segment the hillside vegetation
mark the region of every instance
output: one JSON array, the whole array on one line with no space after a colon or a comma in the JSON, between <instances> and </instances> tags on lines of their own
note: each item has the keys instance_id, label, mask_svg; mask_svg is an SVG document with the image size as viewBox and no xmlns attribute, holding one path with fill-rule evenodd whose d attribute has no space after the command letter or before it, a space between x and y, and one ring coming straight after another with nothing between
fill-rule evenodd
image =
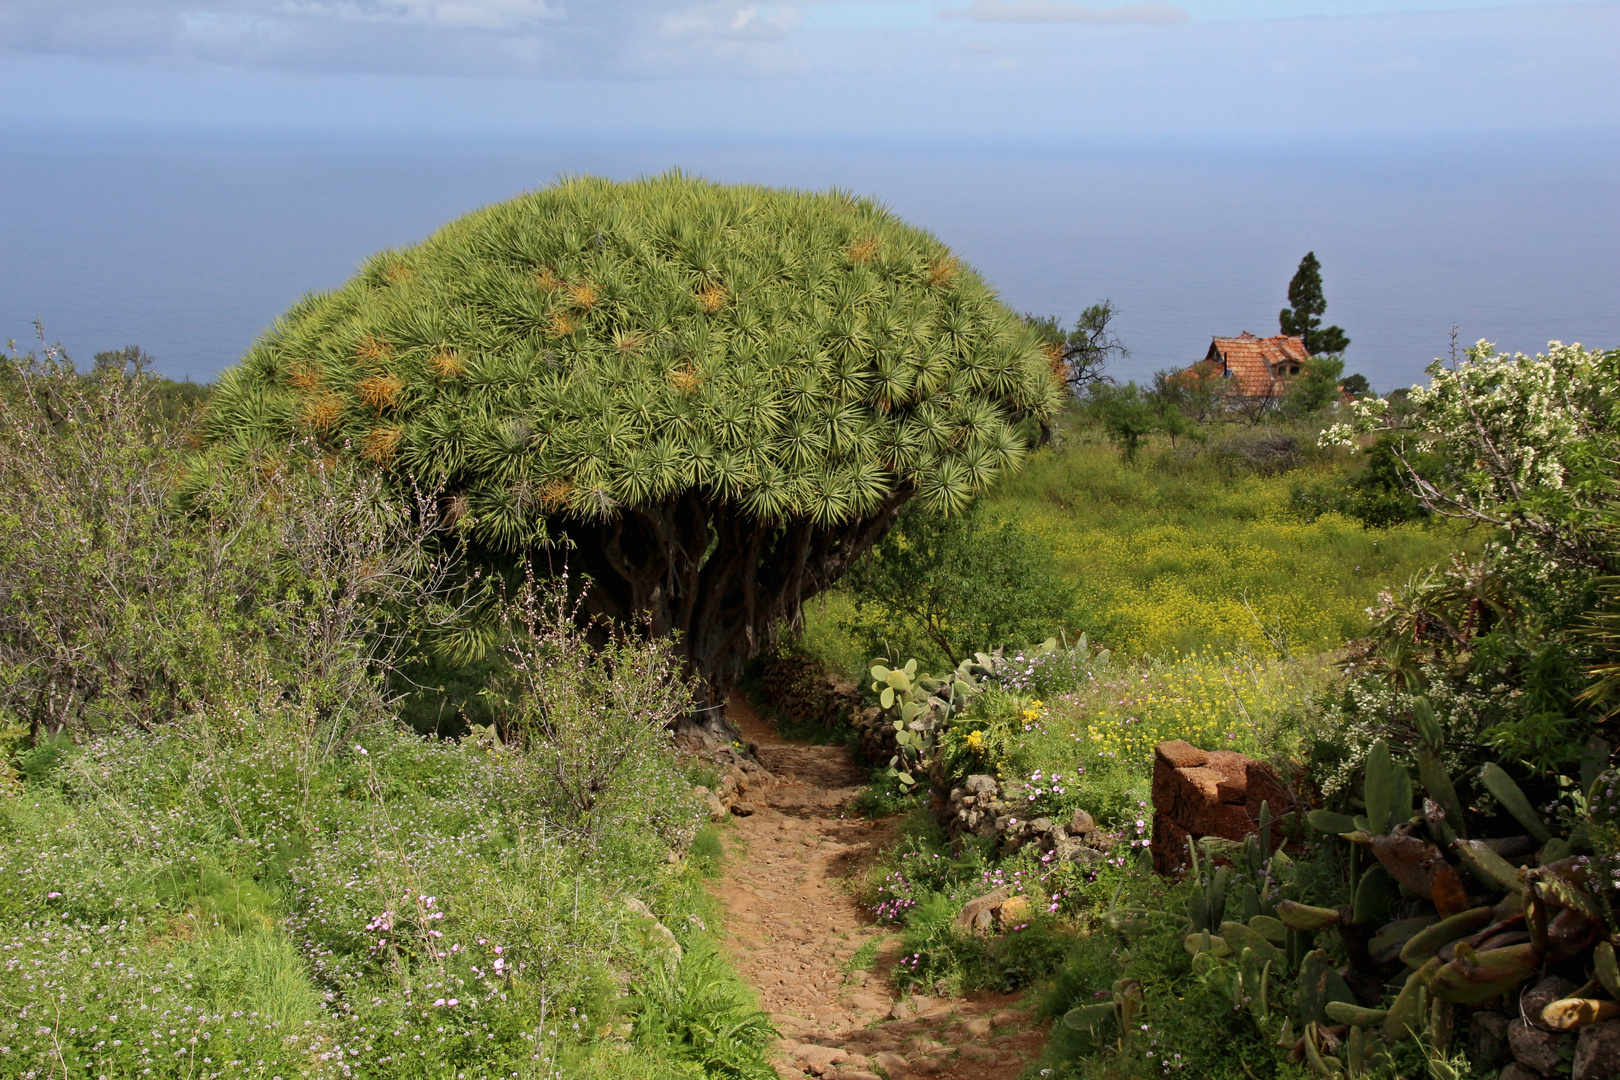
<instances>
[{"instance_id":1,"label":"hillside vegetation","mask_svg":"<svg viewBox=\"0 0 1620 1080\"><path fill-rule=\"evenodd\" d=\"M1268 466L1243 457L1260 439L1221 453L1218 446L1165 447L1132 465L1083 428L1056 450L1038 455L1025 470L999 485L987 500L989 511L1018 523L1038 540L1078 590L1077 621L1092 637L1133 656L1236 647L1260 654L1317 652L1337 647L1368 630L1367 609L1381 589L1459 550L1478 547L1481 538L1427 522L1375 529L1335 512L1308 516L1297 495L1302 484L1345 483L1361 465L1347 456L1312 460L1314 430L1272 436L1291 458L1307 458L1296 468L1267 475Z\"/></svg>"},{"instance_id":2,"label":"hillside vegetation","mask_svg":"<svg viewBox=\"0 0 1620 1080\"><path fill-rule=\"evenodd\" d=\"M1086 635L1123 656L1164 659L1206 652L1234 652L1262 659L1311 655L1339 648L1370 629L1369 610L1380 592L1453 555L1479 550L1487 533L1443 520L1424 519L1377 527L1338 511L1321 511L1322 492L1343 490L1366 472L1366 462L1346 452L1320 451L1313 444L1322 424L1251 433L1212 424L1207 442L1155 445L1128 461L1084 415L1071 413L1059 427L1057 445L1038 451L1024 468L992 488L978 514L1013 532L982 543L1028 550L1004 585L1024 606L1042 609L1021 638L999 639L1002 644L1026 643L1051 634ZM847 587L810 606L805 633L808 648L851 676L863 671L867 657L892 649L937 665L945 659L937 647L906 626L908 597L875 592L856 596ZM952 578L952 618L963 619L964 583ZM857 598L873 610L861 617L852 610Z\"/></svg>"},{"instance_id":3,"label":"hillside vegetation","mask_svg":"<svg viewBox=\"0 0 1620 1080\"><path fill-rule=\"evenodd\" d=\"M1085 398L1054 414L1054 395L1077 371L924 235L836 195L811 199L811 252L762 244L776 300L807 294L804 382L776 387L793 356L727 367L782 327L758 325L715 235L747 222L747 204L686 230L668 198L652 231L625 226L586 184L600 231L559 231L555 249L499 250L506 297L500 333L454 341L408 300L456 290L454 247L383 255L341 294L308 300L252 357L199 428L203 389L154 380L139 349L102 354L85 373L52 348L0 368L0 1074L28 1078L771 1078L775 1025L724 957L725 913L704 882L726 868L725 813L748 816L771 884L812 905L838 863L877 934L776 923L778 948L848 947L841 972L874 991L861 1016L907 1015L888 995L1025 994L1052 1034L1036 1073L1061 1080L1501 1079L1533 1050L1537 1075L1606 1080L1620 1071L1620 788L1615 717L1620 711L1620 351L1501 357L1483 343L1399 400L1340 401L1330 364L1278 413L1192 412L1094 378ZM842 747L775 748L785 769L822 768L811 829L736 798L752 749L676 736L766 646L790 651L844 719L817 734L870 754L864 790ZM1222 804L1241 825L1167 845L1153 798L1156 747L1172 739L1270 762L1266 805ZM991 1050L966 1044L1012 1022L981 997L977 1028L955 1024L949 1068L1016 1067L1036 1045L1027 1022ZM655 570L641 599L603 601L561 528L603 560ZM896 1080L946 1044L843 1036ZM744 970L825 975L833 961L786 951ZM666 620L671 574L694 580L731 565ZM462 225L479 242L512 235L509 209ZM617 241L645 259L622 281L602 250ZM717 634L709 662L693 658L686 626ZM631 402L600 385L635 368ZM437 467L435 424L460 432ZM644 270L664 306L633 303ZM661 548L680 513L693 531ZM625 320L664 318L645 338ZM538 427L509 414L551 408Z\"/></svg>"},{"instance_id":4,"label":"hillside vegetation","mask_svg":"<svg viewBox=\"0 0 1620 1080\"><path fill-rule=\"evenodd\" d=\"M1374 398L1328 416L1322 447L1206 427L1194 446L1104 445L1079 429L989 495L985 511L1003 525L901 526L840 595L814 610L800 645L835 666L873 655L862 681L899 731L892 763L875 771L876 805L912 807L907 839L869 879L869 903L901 933L900 984L938 991L1034 984L1055 1028L1042 1075L1082 1078L1350 1076L1487 1080L1531 1051L1479 1033L1505 1030L1522 1010L1560 1065L1536 1057L1538 1074L1602 1080L1619 1065L1620 973L1612 944L1620 902L1620 786L1614 767L1616 670L1616 353L1555 346L1545 358L1500 357L1483 344L1412 392L1401 412ZM1154 852L1186 875L1153 872L1155 745L1169 739L1270 760L1290 787L1243 838L1206 837ZM1039 643L1027 631L959 661L963 626L1025 626L1056 594L1068 605L1063 636ZM990 935L964 931L955 914L973 897L1010 894L1019 914ZM956 619L934 617L936 591L957 600ZM1018 607L1019 583L1037 583L1044 596Z\"/></svg>"},{"instance_id":5,"label":"hillside vegetation","mask_svg":"<svg viewBox=\"0 0 1620 1080\"><path fill-rule=\"evenodd\" d=\"M160 384L116 355L85 375L53 354L16 358L0 372L0 708L9 761L0 798L0 1074L45 1077L443 1077L447 1076L764 1077L769 1024L716 953L714 912L700 881L720 851L701 802L673 756L666 727L691 706L668 641L620 637L591 647L558 586L536 581L509 599L502 680L483 686L504 723L458 741L422 739L401 724L390 674L410 646L404 623L446 619L448 554L429 545L437 527L430 505L397 503L371 478L329 462L240 473L186 453ZM173 498L183 474L190 498Z\"/></svg>"}]
</instances>

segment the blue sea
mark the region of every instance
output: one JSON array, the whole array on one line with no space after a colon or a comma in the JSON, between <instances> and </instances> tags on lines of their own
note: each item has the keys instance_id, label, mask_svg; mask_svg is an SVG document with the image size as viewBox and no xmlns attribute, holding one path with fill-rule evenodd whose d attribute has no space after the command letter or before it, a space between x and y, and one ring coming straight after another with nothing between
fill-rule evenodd
<instances>
[{"instance_id":1,"label":"blue sea","mask_svg":"<svg viewBox=\"0 0 1620 1080\"><path fill-rule=\"evenodd\" d=\"M1288 280L1308 249L1322 261L1329 321L1349 332L1348 366L1384 390L1418 381L1427 362L1447 353L1453 325L1463 343L1488 338L1506 350L1536 351L1552 339L1620 347L1620 141L1613 132L1266 141L1253 138L1107 138L1046 144L617 140L397 140L239 131L26 131L3 132L9 161L0 181L0 330L26 350L37 318L47 337L86 362L94 351L136 343L154 355L163 374L206 382L235 361L276 314L306 292L335 288L374 250L414 242L460 214L575 172L626 178L677 167L717 179L868 193L942 238L986 275L1015 309L1073 319L1087 304L1111 298L1129 355L1113 373L1136 380L1201 359L1212 335L1275 332Z\"/></svg>"}]
</instances>

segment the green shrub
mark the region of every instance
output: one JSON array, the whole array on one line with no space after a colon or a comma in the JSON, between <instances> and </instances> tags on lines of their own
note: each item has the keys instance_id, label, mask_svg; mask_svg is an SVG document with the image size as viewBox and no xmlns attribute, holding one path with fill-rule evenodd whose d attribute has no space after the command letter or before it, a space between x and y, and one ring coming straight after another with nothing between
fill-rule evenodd
<instances>
[{"instance_id":1,"label":"green shrub","mask_svg":"<svg viewBox=\"0 0 1620 1080\"><path fill-rule=\"evenodd\" d=\"M869 656L918 657L927 668L955 667L974 653L1008 643L1040 641L1058 631L1073 629L1075 617L1074 591L1036 540L1012 520L998 520L979 507L948 518L918 507L905 511L887 537L846 578L846 590L856 609L843 625L866 646Z\"/></svg>"},{"instance_id":2,"label":"green shrub","mask_svg":"<svg viewBox=\"0 0 1620 1080\"><path fill-rule=\"evenodd\" d=\"M181 436L150 421L158 381L140 369L104 364L82 377L65 356L13 357L0 367L0 722L26 725L38 756L48 736L86 734L201 716L217 738L231 739L256 726L275 727L293 755L313 760L350 744L360 729L392 720L383 676L401 650L400 621L424 617L439 598L446 563L426 557L422 543L437 530L432 506L386 499L377 480L317 460L307 468L230 472L205 459L181 460ZM184 476L190 497L177 503L174 488ZM38 768L44 759L30 756L21 767Z\"/></svg>"},{"instance_id":3,"label":"green shrub","mask_svg":"<svg viewBox=\"0 0 1620 1080\"><path fill-rule=\"evenodd\" d=\"M661 1055L698 1064L706 1076L764 1080L775 1075L765 1060L764 1049L775 1034L768 1017L755 1006L748 991L721 962L712 943L702 938L692 939L678 965L655 966L638 985L631 1006L635 1016L633 1038L638 1044L658 1050Z\"/></svg>"},{"instance_id":4,"label":"green shrub","mask_svg":"<svg viewBox=\"0 0 1620 1080\"><path fill-rule=\"evenodd\" d=\"M994 937L956 930L953 923L963 901L960 890L938 891L922 888L918 902L906 912L899 956L890 977L897 989L932 994L946 993L954 995L972 991L1010 992L1031 985L1057 971L1072 947L1072 938L1061 923L1042 911L1025 922Z\"/></svg>"},{"instance_id":5,"label":"green shrub","mask_svg":"<svg viewBox=\"0 0 1620 1080\"><path fill-rule=\"evenodd\" d=\"M1309 359L1302 365L1298 376L1290 380L1283 403L1283 412L1292 417L1309 417L1322 412L1337 404L1341 398L1345 364L1342 356L1324 352Z\"/></svg>"},{"instance_id":6,"label":"green shrub","mask_svg":"<svg viewBox=\"0 0 1620 1080\"><path fill-rule=\"evenodd\" d=\"M996 863L973 838L964 838L953 848L926 808L917 805L905 820L900 843L870 870L859 898L879 922L901 926L900 951L889 980L901 991L960 994L980 990L1008 992L1037 983L1058 969L1071 946L1074 927L1067 918L1094 899L1095 878L1072 864L1051 865L1027 855ZM1034 904L1029 919L994 936L959 929L953 924L964 901L1004 886Z\"/></svg>"},{"instance_id":7,"label":"green shrub","mask_svg":"<svg viewBox=\"0 0 1620 1080\"><path fill-rule=\"evenodd\" d=\"M969 935L958 934L952 925L960 904L950 893L924 891L920 899L907 911L900 955L891 973L891 979L899 990L919 989L925 992L958 994L967 988L971 969L982 953L979 943Z\"/></svg>"},{"instance_id":8,"label":"green shrub","mask_svg":"<svg viewBox=\"0 0 1620 1080\"><path fill-rule=\"evenodd\" d=\"M1610 641L1592 634L1592 614L1617 568L1614 499L1616 450L1620 445L1616 384L1620 350L1592 351L1553 342L1545 356L1501 355L1481 341L1463 359L1431 364L1429 384L1413 388L1402 410L1380 398L1356 402L1353 421L1325 432L1326 439L1354 446L1361 435L1378 432L1375 450L1427 512L1475 522L1497 533L1480 558L1438 565L1383 594L1373 610L1373 642L1362 671L1403 691L1428 694L1462 740L1478 740L1480 754L1573 782L1592 738L1605 740L1602 684L1588 692L1588 669L1602 668ZM1361 721L1375 730L1398 726L1404 702L1392 710L1362 710ZM1380 695L1369 686L1364 703Z\"/></svg>"},{"instance_id":9,"label":"green shrub","mask_svg":"<svg viewBox=\"0 0 1620 1080\"><path fill-rule=\"evenodd\" d=\"M0 931L10 951L0 974L0 1043L5 1075L296 1077L340 1072L438 1080L449 1074L701 1077L706 1069L755 1076L764 1065L758 1024L718 1034L702 1008L679 1010L645 1046L625 1040L635 1015L620 989L655 977L663 954L638 945L627 898L646 902L697 952L713 909L699 881L714 839L675 865L703 816L673 758L663 725L686 700L665 643L629 640L593 655L578 624L543 626L522 659L547 663L547 675L515 689L514 727L530 745L486 731L460 742L421 739L397 724L386 676L408 623L432 620L440 565L423 556L432 506L394 507L371 481L324 465L195 483L186 502L172 499L178 452L147 420L142 376L104 366L91 378L30 358L0 377L0 657L0 711L13 777L0 791ZM589 805L556 796L558 763L595 787ZM602 747L603 699L629 714Z\"/></svg>"},{"instance_id":10,"label":"green shrub","mask_svg":"<svg viewBox=\"0 0 1620 1080\"><path fill-rule=\"evenodd\" d=\"M852 806L855 812L869 818L882 818L908 811L927 799L927 792L919 785L904 785L890 768L880 767L872 770L866 785L857 796Z\"/></svg>"},{"instance_id":11,"label":"green shrub","mask_svg":"<svg viewBox=\"0 0 1620 1080\"><path fill-rule=\"evenodd\" d=\"M1124 386L1098 385L1092 390L1092 406L1110 440L1116 445L1126 463L1133 463L1146 438L1160 427L1160 417L1137 385L1133 381Z\"/></svg>"},{"instance_id":12,"label":"green shrub","mask_svg":"<svg viewBox=\"0 0 1620 1080\"><path fill-rule=\"evenodd\" d=\"M1245 1010L1234 1008L1231 993L1200 979L1184 942L1189 885L1164 881L1132 862L1108 872L1104 884L1113 904L1138 913L1130 922L1130 934L1120 934L1103 917L1108 900L1098 904L1098 916L1074 943L1061 968L1041 994L1040 1010L1056 1021L1040 1062L1053 1076L1078 1080L1119 1080L1178 1075L1244 1080L1260 1077L1304 1080L1306 1073L1288 1064L1285 1055L1256 1030ZM1141 995L1141 1009L1128 1027L1121 1028L1112 1017L1089 1027L1074 1027L1062 1022L1069 1010L1109 1002L1123 979L1135 984Z\"/></svg>"},{"instance_id":13,"label":"green shrub","mask_svg":"<svg viewBox=\"0 0 1620 1080\"><path fill-rule=\"evenodd\" d=\"M527 750L523 759L546 777L537 789L548 793L553 817L560 825L589 834L600 829L604 813L621 813L626 802L647 790L649 772L668 768L668 729L690 709L692 697L671 641L608 621L583 619L581 609L591 596L589 586L579 598L570 597L565 579L527 582L506 614L518 630L504 640L509 666L505 723L510 739L520 740Z\"/></svg>"},{"instance_id":14,"label":"green shrub","mask_svg":"<svg viewBox=\"0 0 1620 1080\"><path fill-rule=\"evenodd\" d=\"M1431 511L1409 492L1406 468L1397 452L1397 443L1391 436L1379 436L1361 458L1360 470L1348 478L1332 475L1294 486L1290 495L1298 512L1309 522L1324 514L1335 513L1359 521L1366 529L1383 529L1432 519ZM1432 469L1434 455L1408 451L1405 455L1407 461L1421 474Z\"/></svg>"},{"instance_id":15,"label":"green shrub","mask_svg":"<svg viewBox=\"0 0 1620 1080\"><path fill-rule=\"evenodd\" d=\"M1112 656L1111 650L1092 648L1088 635L1082 633L1077 641L1070 645L1065 634L1050 638L1035 647L1014 648L1010 647L998 648L987 656L985 683L1008 691L1046 698L1083 691L1108 671Z\"/></svg>"},{"instance_id":16,"label":"green shrub","mask_svg":"<svg viewBox=\"0 0 1620 1080\"><path fill-rule=\"evenodd\" d=\"M683 774L688 783L694 786L703 786L712 791L716 790L720 783L722 774L716 766L700 758L693 757L685 760Z\"/></svg>"}]
</instances>

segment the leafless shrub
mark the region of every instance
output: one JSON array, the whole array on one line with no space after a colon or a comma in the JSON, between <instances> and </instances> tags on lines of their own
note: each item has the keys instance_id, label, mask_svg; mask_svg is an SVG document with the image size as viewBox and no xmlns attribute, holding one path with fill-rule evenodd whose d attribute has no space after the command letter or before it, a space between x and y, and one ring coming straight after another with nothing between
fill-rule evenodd
<instances>
[{"instance_id":1,"label":"leafless shrub","mask_svg":"<svg viewBox=\"0 0 1620 1080\"><path fill-rule=\"evenodd\" d=\"M565 826L587 834L597 831L603 811L623 801L626 789L668 758L671 725L692 709L692 688L682 679L680 658L670 640L650 634L647 626L622 626L599 622L586 629L580 615L584 597L569 595L567 572L543 582L531 574L507 612L515 630L506 644L513 683L509 732L527 744L528 757L551 785L552 801Z\"/></svg>"},{"instance_id":2,"label":"leafless shrub","mask_svg":"<svg viewBox=\"0 0 1620 1080\"><path fill-rule=\"evenodd\" d=\"M410 619L433 616L447 567L444 559L430 556L425 542L437 527L429 497L403 507L387 497L377 481L294 446L248 473L225 471L185 445L184 428L159 423L151 406L155 380L137 365L102 365L83 375L55 349L41 356L12 354L0 369L0 717L27 726L34 739L191 719L226 741L248 725L289 724L300 752L316 760L347 742L360 727L389 716L382 674L392 663Z\"/></svg>"}]
</instances>

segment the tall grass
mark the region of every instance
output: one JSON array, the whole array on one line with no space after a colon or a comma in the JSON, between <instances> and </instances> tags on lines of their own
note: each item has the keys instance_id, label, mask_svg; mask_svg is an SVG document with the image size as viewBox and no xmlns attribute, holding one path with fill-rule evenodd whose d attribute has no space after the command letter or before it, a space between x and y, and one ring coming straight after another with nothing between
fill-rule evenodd
<instances>
[{"instance_id":1,"label":"tall grass","mask_svg":"<svg viewBox=\"0 0 1620 1080\"><path fill-rule=\"evenodd\" d=\"M1095 431L1072 421L1059 445L1036 453L1021 472L1002 481L986 496L989 515L1014 522L1040 541L1076 588L1081 629L1122 656L1137 658L1228 652L1266 657L1302 656L1336 648L1370 630L1367 611L1381 589L1460 550L1479 548L1483 535L1444 523L1371 528L1339 514L1311 514L1294 496L1302 484L1318 487L1348 482L1363 463L1343 455L1310 453L1291 470L1267 474L1230 447L1197 444L1147 449L1130 464ZM867 662L858 635L848 629L855 615L852 599L836 589L806 605L800 645L838 671L860 678ZM1308 446L1312 433L1300 431L1294 438Z\"/></svg>"},{"instance_id":2,"label":"tall grass","mask_svg":"<svg viewBox=\"0 0 1620 1080\"><path fill-rule=\"evenodd\" d=\"M1334 513L1307 520L1293 507L1291 491L1303 472L1318 480L1347 475L1354 463L1330 459L1281 476L1236 470L1222 454L1162 449L1128 465L1114 449L1080 437L1036 456L1021 473L1002 482L988 497L991 511L1016 521L1039 538L1078 585L1081 609L1094 638L1132 655L1239 648L1273 656L1331 649L1368 630L1366 610L1382 587L1474 541L1454 528L1414 525L1372 530Z\"/></svg>"}]
</instances>

